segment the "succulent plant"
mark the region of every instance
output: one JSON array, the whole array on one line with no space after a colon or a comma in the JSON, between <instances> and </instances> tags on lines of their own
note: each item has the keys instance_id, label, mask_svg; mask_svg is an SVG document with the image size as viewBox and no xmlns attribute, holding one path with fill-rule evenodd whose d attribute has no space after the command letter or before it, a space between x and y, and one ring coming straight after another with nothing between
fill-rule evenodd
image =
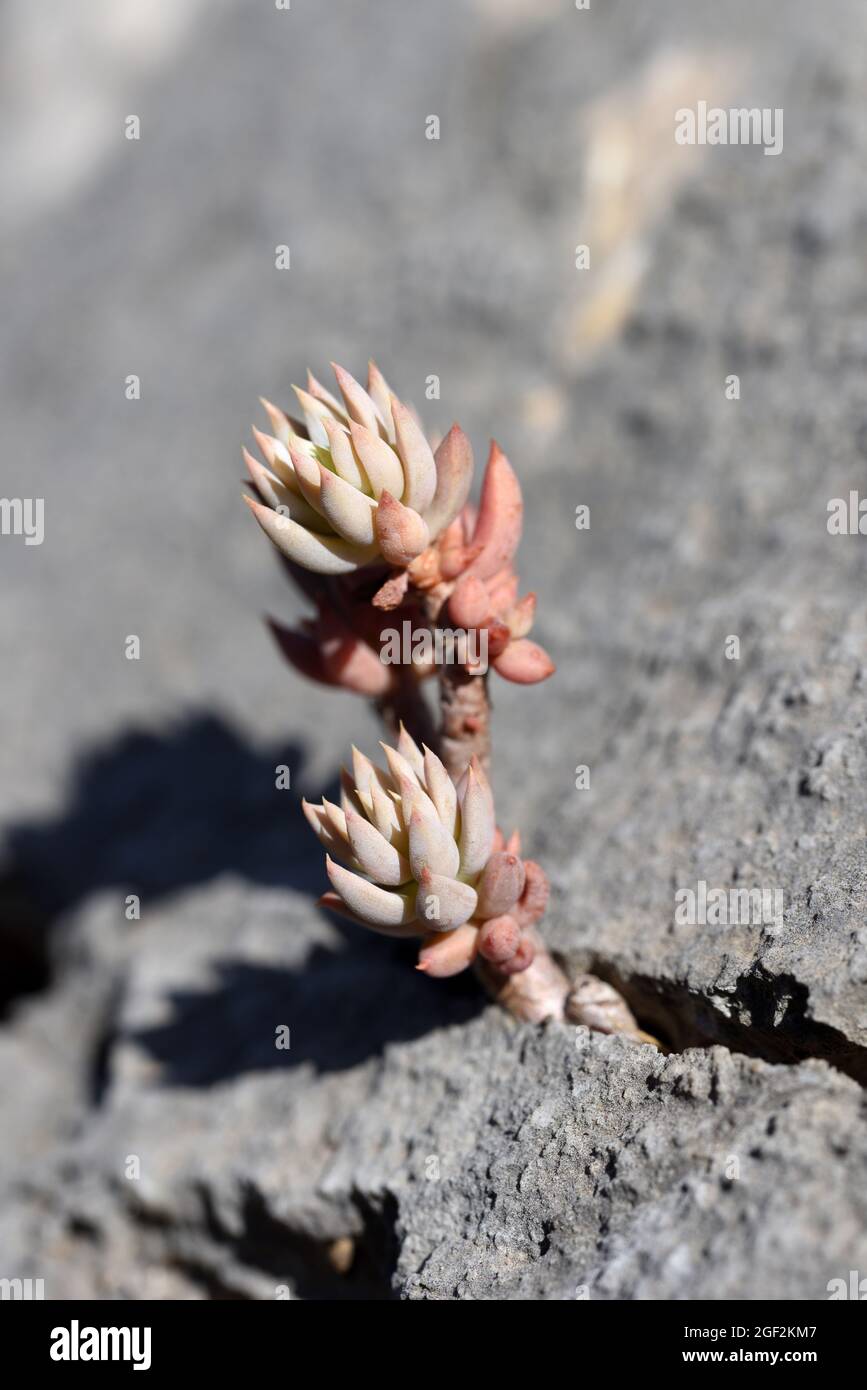
<instances>
[{"instance_id":1,"label":"succulent plant","mask_svg":"<svg viewBox=\"0 0 867 1390\"><path fill-rule=\"evenodd\" d=\"M271 436L253 428L267 467L244 449L244 458L259 499L245 498L263 530L283 554L302 568L325 575L341 575L378 562L404 568L423 553L466 503L472 476L472 455L464 434L455 427L442 443L435 456L414 414L393 395L375 364L370 363L367 391L344 369L332 363L342 400L337 398L309 374L307 391L294 387L304 423L263 399L274 432Z\"/></svg>"},{"instance_id":2,"label":"succulent plant","mask_svg":"<svg viewBox=\"0 0 867 1390\"><path fill-rule=\"evenodd\" d=\"M305 815L324 846L331 887L320 903L384 935L421 938L418 968L433 976L450 976L474 964L489 993L515 1016L532 1022L557 1017L647 1040L614 988L587 975L570 990L570 981L534 929L546 907L549 883L539 864L522 858L517 831L507 841L497 827L486 770L490 749L487 665L512 682L532 685L555 670L546 652L528 637L535 613L535 594L519 597L514 561L523 526L523 500L518 479L503 451L492 441L477 509L468 501L474 464L468 439L455 424L434 451L414 413L394 396L372 362L365 390L349 373L334 364L339 398L308 374L307 390L295 388L301 419L262 399L274 433L253 432L266 464L242 451L257 498L244 498L276 547L288 572L316 610L294 630L272 621L272 631L286 659L307 677L366 696L398 735L396 748L384 744L385 769L353 749L352 772L343 771L341 803L303 804ZM385 663L382 642L397 626L425 634L446 628L486 635L482 656L477 642L457 660L415 655ZM435 672L439 695L439 727L435 733L421 686Z\"/></svg>"},{"instance_id":3,"label":"succulent plant","mask_svg":"<svg viewBox=\"0 0 867 1390\"><path fill-rule=\"evenodd\" d=\"M423 938L418 967L435 977L456 974L481 956L505 975L517 974L530 966L536 948L526 929L543 914L548 886L539 866L522 860L516 833L506 843L496 826L492 793L484 772L474 761L456 787L438 756L426 747L419 748L402 727L397 748L382 744L387 764L383 769L354 748L351 773L344 769L341 807L325 800L318 806L303 802L306 817L327 850L326 865L333 891L324 895L322 904L384 935Z\"/></svg>"}]
</instances>

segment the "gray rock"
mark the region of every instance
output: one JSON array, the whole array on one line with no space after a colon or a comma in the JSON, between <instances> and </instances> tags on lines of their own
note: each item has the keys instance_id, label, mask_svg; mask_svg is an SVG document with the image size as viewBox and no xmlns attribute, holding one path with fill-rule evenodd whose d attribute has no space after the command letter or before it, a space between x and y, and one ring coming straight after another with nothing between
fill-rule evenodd
<instances>
[{"instance_id":1,"label":"gray rock","mask_svg":"<svg viewBox=\"0 0 867 1390\"><path fill-rule=\"evenodd\" d=\"M863 313L867 36L854 0L789 5L786 24L751 4L598 7L585 14L539 3L377 7L377 18L343 0L318 10L155 4L130 30L107 23L108 0L87 19L68 6L53 46L41 42L38 10L7 20L10 70L30 75L0 95L18 196L1 214L11 268L1 332L5 493L46 498L46 543L0 537L2 680L0 766L0 1079L0 1276L44 1277L49 1298L824 1299L830 1280L867 1267L865 1206L867 695L862 537L828 535L827 502L862 486L865 446ZM286 381L334 356L359 370L369 351L436 429L459 417L478 445L494 430L520 470L528 503L521 576L541 597L536 634L558 660L557 678L532 691L495 684L495 783L501 824L518 824L555 885L545 933L572 970L592 969L619 985L671 1054L562 1026L522 1029L486 1005L470 980L422 980L407 949L324 920L312 904L324 881L298 798L329 791L349 744L377 737L369 711L288 675L269 646L257 614L298 610L239 503L231 464L259 393L285 400ZM785 151L676 146L672 111L698 99L785 108ZM698 886L782 892L782 922L680 925L676 894ZM122 140L124 112L142 115L142 141ZM294 268L281 280L273 247L287 240ZM426 113L441 114L442 140L424 140ZM142 400L124 400L126 374L141 374ZM39 130L68 131L60 160ZM574 246L588 242L592 271L574 269ZM124 660L127 634L142 636L142 660ZM442 400L423 400L428 374L441 376ZM291 767L292 791L275 790L275 767ZM590 530L573 527L577 505L590 506Z\"/></svg>"}]
</instances>

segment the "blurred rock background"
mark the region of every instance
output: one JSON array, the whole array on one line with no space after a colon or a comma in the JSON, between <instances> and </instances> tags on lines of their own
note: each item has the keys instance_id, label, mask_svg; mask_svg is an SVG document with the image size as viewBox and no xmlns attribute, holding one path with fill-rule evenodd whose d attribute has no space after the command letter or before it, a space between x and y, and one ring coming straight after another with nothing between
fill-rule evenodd
<instances>
[{"instance_id":1,"label":"blurred rock background","mask_svg":"<svg viewBox=\"0 0 867 1390\"><path fill-rule=\"evenodd\" d=\"M6 0L0 7L2 495L45 498L45 544L0 537L0 965L0 1277L44 1277L47 1297L604 1298L827 1298L827 1281L867 1267L864 1083L867 1078L867 650L864 537L827 534L827 501L866 487L867 20L854 0L767 6L631 0L443 0L436 5L178 0ZM377 727L361 704L305 684L282 667L259 618L297 611L267 545L239 503L239 451L262 394L285 402L289 383L334 358L360 374L370 353L434 430L460 419L481 457L493 432L520 471L528 506L521 576L540 596L538 635L560 665L555 679L530 691L495 685L495 784L502 824L516 823L555 881L547 934L571 964L617 980L670 1055L571 1029L520 1030L488 1007L469 982L420 980L405 949L324 920L312 904L325 879L299 813L300 796L328 790L351 740L369 747ZM697 103L784 108L784 152L675 144L674 111ZM673 893L697 883L784 889L784 928L676 926ZM291 766L292 792L274 790L276 764ZM591 767L590 791L574 789L576 765ZM291 270L274 268L277 245L291 246ZM577 505L590 505L590 531L574 529ZM141 377L141 400L124 398L127 375ZM141 638L141 660L125 660L127 635ZM576 245L590 246L590 270L575 269ZM140 117L141 139L123 138L128 115ZM135 893L142 919L126 921L125 897ZM441 399L424 400L429 375L440 376Z\"/></svg>"}]
</instances>

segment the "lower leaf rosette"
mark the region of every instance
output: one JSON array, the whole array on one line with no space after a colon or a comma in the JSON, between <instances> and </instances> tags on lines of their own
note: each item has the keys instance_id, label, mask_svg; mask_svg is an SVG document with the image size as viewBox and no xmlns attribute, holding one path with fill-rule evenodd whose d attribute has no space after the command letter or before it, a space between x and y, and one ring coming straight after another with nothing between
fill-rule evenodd
<instances>
[{"instance_id":1,"label":"lower leaf rosette","mask_svg":"<svg viewBox=\"0 0 867 1390\"><path fill-rule=\"evenodd\" d=\"M422 937L418 968L436 977L457 974L480 956L502 974L516 974L531 965L535 949L529 928L543 913L549 888L540 866L521 858L517 832L506 841L497 827L491 786L476 759L455 786L438 756L426 747L419 748L402 727L396 749L382 743L386 764L382 769L353 747L352 771L343 770L341 804L303 802L304 813L326 850L326 868L333 889L322 897L321 904L379 933L394 937Z\"/></svg>"}]
</instances>

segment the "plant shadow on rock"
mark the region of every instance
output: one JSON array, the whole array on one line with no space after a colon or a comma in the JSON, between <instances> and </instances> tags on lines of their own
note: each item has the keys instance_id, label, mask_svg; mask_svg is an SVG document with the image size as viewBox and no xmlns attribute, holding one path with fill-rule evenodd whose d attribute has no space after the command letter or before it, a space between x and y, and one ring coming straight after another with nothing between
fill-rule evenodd
<instances>
[{"instance_id":1,"label":"plant shadow on rock","mask_svg":"<svg viewBox=\"0 0 867 1390\"><path fill-rule=\"evenodd\" d=\"M219 962L217 988L210 992L183 991L170 995L171 1020L132 1034L130 1039L161 1064L163 1085L202 1086L225 1081L246 1073L310 1064L320 1073L346 1070L382 1052L386 1044L414 1040L444 1025L468 1021L486 1004L475 979L465 974L449 981L430 982L413 971L415 953L411 945L369 940L368 934L337 952L316 946L300 970L234 961ZM290 1029L288 1049L275 1047L276 1030L283 1025Z\"/></svg>"},{"instance_id":2,"label":"plant shadow on rock","mask_svg":"<svg viewBox=\"0 0 867 1390\"><path fill-rule=\"evenodd\" d=\"M57 818L14 826L7 839L5 873L0 883L1 1010L19 997L51 985L51 935L57 918L100 890L116 888L120 896L135 893L148 903L229 873L261 886L292 889L314 900L326 885L321 853L317 853L296 792L308 756L300 743L253 749L219 717L204 714L192 716L165 733L131 732L85 756L74 771L69 804ZM435 989L412 969L413 949L334 919L345 944L335 951L317 945L301 969L231 960L216 963L217 986L206 992L184 991L172 996L173 1016L167 1024L140 1032L136 1040L164 1065L168 1084L206 1085L247 1071L311 1063L320 1070L343 1069L379 1052L387 1042L418 1037L445 1023L464 1021L484 1005L473 982L459 978ZM293 791L277 789L274 770L283 763L291 769ZM291 1048L276 1049L274 1027L291 1025ZM340 786L334 778L324 794L337 799Z\"/></svg>"}]
</instances>

